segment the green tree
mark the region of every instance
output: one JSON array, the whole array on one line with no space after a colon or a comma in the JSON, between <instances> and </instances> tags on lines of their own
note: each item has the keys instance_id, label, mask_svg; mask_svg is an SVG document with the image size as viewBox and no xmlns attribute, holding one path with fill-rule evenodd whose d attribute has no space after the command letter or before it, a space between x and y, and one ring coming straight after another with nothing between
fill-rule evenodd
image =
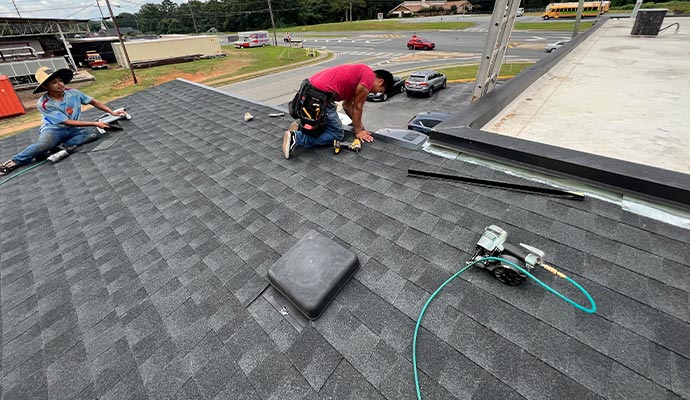
<instances>
[{"instance_id":1,"label":"green tree","mask_svg":"<svg viewBox=\"0 0 690 400\"><path fill-rule=\"evenodd\" d=\"M169 16L172 16L179 6L171 0L163 0L159 7L161 12Z\"/></svg>"},{"instance_id":2,"label":"green tree","mask_svg":"<svg viewBox=\"0 0 690 400\"><path fill-rule=\"evenodd\" d=\"M159 29L160 22L163 18L163 14L158 5L154 4L147 3L142 6L139 11L136 15L139 22L139 28L142 32L149 33L159 33L158 27Z\"/></svg>"},{"instance_id":3,"label":"green tree","mask_svg":"<svg viewBox=\"0 0 690 400\"><path fill-rule=\"evenodd\" d=\"M138 25L137 20L135 15L130 13L122 13L118 15L117 14L116 19L117 25L122 28L123 27L128 27L140 30Z\"/></svg>"}]
</instances>

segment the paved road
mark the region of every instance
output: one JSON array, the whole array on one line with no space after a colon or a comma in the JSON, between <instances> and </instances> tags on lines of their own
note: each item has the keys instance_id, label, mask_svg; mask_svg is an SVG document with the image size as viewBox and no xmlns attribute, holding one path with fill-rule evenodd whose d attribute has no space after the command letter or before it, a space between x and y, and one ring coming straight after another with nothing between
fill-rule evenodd
<instances>
[{"instance_id":1,"label":"paved road","mask_svg":"<svg viewBox=\"0 0 690 400\"><path fill-rule=\"evenodd\" d=\"M327 67L349 63L365 63L375 68L384 68L396 73L418 69L460 64L478 64L485 44L487 34L486 29L480 27L488 24L489 16L458 17L479 23L475 31L457 30L423 32L422 36L436 43L438 49L431 51L411 51L406 49L405 44L412 32L365 32L329 33L319 37L306 37L305 46L334 52L335 57L322 63L219 87L223 91L251 100L284 107L292 98L302 80ZM364 123L367 128L374 131L381 128L403 128L411 117L421 110L459 111L469 103L473 84L449 84L447 89L436 93L432 98L414 97L409 98L405 95L394 96L385 103L368 103L365 107ZM511 38L511 45L507 52L506 61L529 60L536 61L545 56L544 44L569 37L561 32L527 32L515 31Z\"/></svg>"},{"instance_id":2,"label":"paved road","mask_svg":"<svg viewBox=\"0 0 690 400\"><path fill-rule=\"evenodd\" d=\"M395 54L400 56L414 54L421 56L436 54L440 57L444 57L450 54L472 54L480 56L485 45L488 32L484 31L448 30L450 31L432 31L420 33L422 37L435 43L437 49L427 52L406 50L406 42L415 31L394 33L360 33L356 35L348 34L318 38L310 37L304 39L305 46L342 52L374 52ZM545 44L569 38L568 34L564 32L543 32L513 31L507 53L509 57L516 58L537 59L542 57Z\"/></svg>"}]
</instances>

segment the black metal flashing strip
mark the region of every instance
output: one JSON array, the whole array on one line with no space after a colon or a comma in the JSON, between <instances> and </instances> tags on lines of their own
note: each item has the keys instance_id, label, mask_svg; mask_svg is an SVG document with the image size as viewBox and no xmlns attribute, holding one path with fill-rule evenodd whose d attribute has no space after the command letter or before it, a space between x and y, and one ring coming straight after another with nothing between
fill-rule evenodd
<instances>
[{"instance_id":1,"label":"black metal flashing strip","mask_svg":"<svg viewBox=\"0 0 690 400\"><path fill-rule=\"evenodd\" d=\"M536 193L582 201L585 197L583 193L533 186L517 184L506 182L496 181L474 178L423 171L408 169L408 175L415 177L426 177L480 185L525 192Z\"/></svg>"},{"instance_id":2,"label":"black metal flashing strip","mask_svg":"<svg viewBox=\"0 0 690 400\"><path fill-rule=\"evenodd\" d=\"M678 172L568 149L492 133L470 128L443 129L443 133L432 131L430 137L433 143L458 150L465 153L531 169L552 175L578 179L592 185L684 209L690 209L690 175Z\"/></svg>"}]
</instances>

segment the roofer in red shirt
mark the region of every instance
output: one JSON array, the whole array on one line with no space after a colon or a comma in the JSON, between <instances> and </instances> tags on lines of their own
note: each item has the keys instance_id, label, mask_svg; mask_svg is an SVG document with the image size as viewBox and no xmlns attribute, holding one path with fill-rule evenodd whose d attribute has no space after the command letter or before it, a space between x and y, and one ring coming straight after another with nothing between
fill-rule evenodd
<instances>
[{"instance_id":1,"label":"roofer in red shirt","mask_svg":"<svg viewBox=\"0 0 690 400\"><path fill-rule=\"evenodd\" d=\"M301 118L301 123L293 122L284 134L282 148L285 158L289 159L291 154L295 147L300 146L311 148L318 146L333 145L334 140L342 141L344 137L342 124L337 112L336 101L342 101L342 108L352 121L352 125L357 138L364 142L372 142L373 138L370 132L365 129L362 122L363 107L369 92L380 93L393 86L393 76L388 70L372 70L369 66L362 64L347 64L328 68L318 73L303 82L299 92L289 106L292 117ZM308 117L320 120L312 126L303 122ZM310 109L313 104L317 104L316 109ZM307 116L302 119L303 113ZM325 105L322 110L321 104Z\"/></svg>"}]
</instances>

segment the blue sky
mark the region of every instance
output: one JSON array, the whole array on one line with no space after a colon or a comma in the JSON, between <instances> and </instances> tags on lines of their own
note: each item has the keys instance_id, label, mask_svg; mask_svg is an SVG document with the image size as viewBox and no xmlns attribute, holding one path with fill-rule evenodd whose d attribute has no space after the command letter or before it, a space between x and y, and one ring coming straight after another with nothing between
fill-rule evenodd
<instances>
[{"instance_id":1,"label":"blue sky","mask_svg":"<svg viewBox=\"0 0 690 400\"><path fill-rule=\"evenodd\" d=\"M96 19L100 18L101 14L97 6L97 0L14 0L14 5L12 0L0 0L0 16L5 17L18 17L17 8L21 17L30 18L63 18L86 19ZM134 13L138 11L142 4L153 3L160 4L163 0L109 0L113 9L113 13L117 15L124 12ZM103 14L107 16L108 11L105 0L99 0ZM172 1L179 4L186 3L186 0L174 0Z\"/></svg>"}]
</instances>

